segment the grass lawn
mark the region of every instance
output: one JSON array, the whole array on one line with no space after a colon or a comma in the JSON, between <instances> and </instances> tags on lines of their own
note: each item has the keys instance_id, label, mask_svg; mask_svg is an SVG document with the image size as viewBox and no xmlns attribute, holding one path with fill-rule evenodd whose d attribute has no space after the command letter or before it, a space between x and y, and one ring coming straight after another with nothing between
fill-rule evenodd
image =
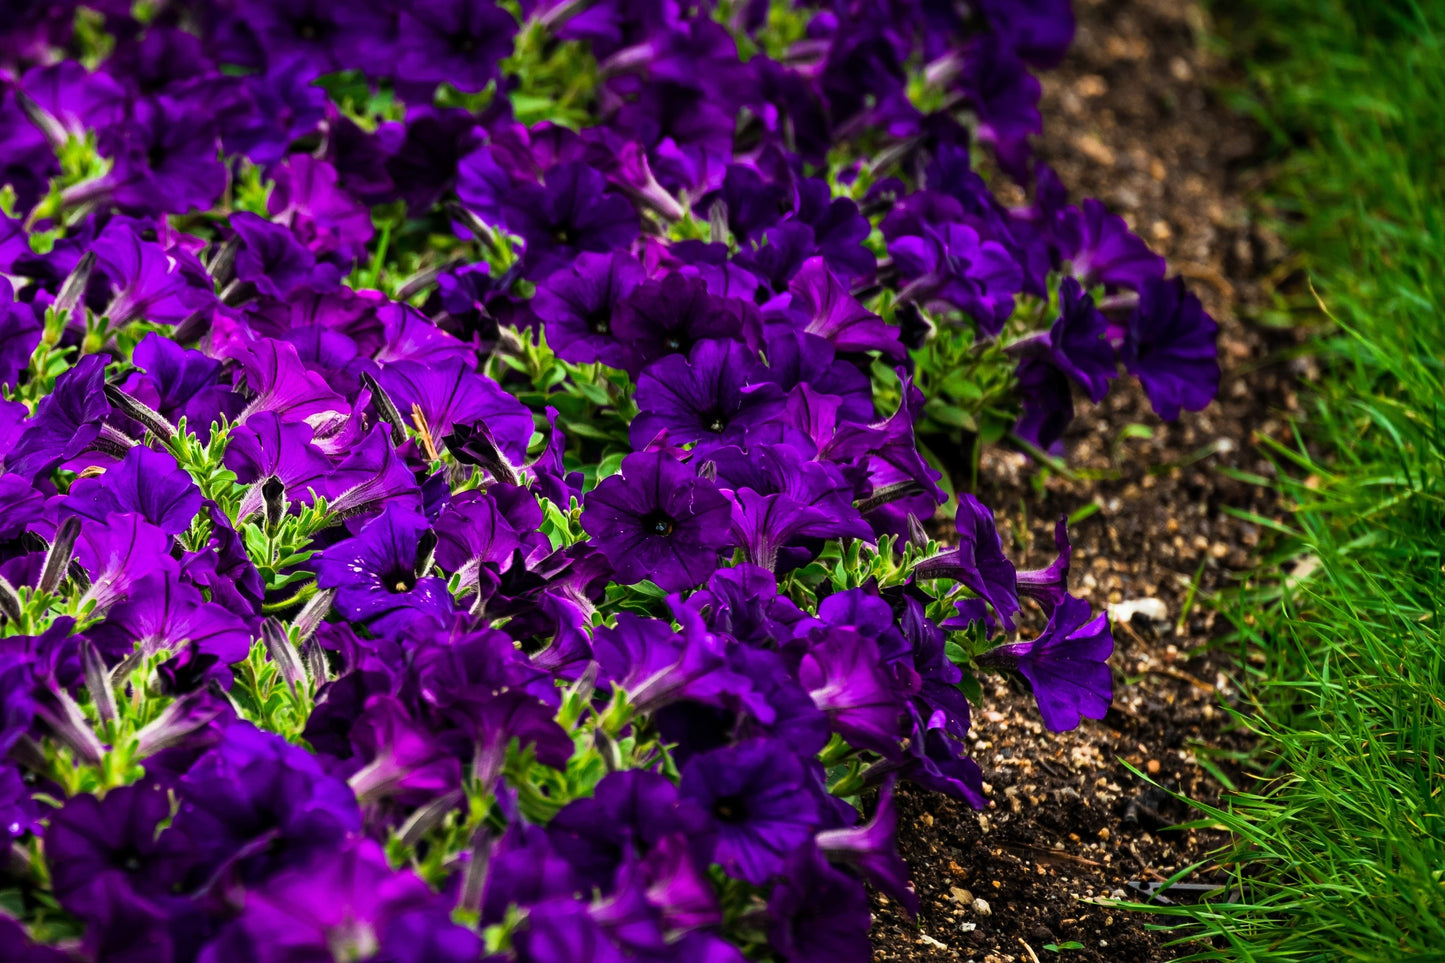
<instances>
[{"instance_id":1,"label":"grass lawn","mask_svg":"<svg viewBox=\"0 0 1445 963\"><path fill-rule=\"evenodd\" d=\"M1208 820L1232 829L1238 844L1225 862L1240 884L1228 901L1172 910L1183 933L1216 938L1177 946L1185 960L1318 961L1445 960L1445 540L1445 1L1215 0L1213 14L1227 52L1249 66L1248 92L1239 99L1272 133L1274 170L1264 199L1310 278L1281 300L1281 309L1335 321L1318 348L1322 371L1293 446L1275 450L1289 513L1253 582L1228 602L1241 645L1252 653L1245 682L1256 713L1247 722L1261 737L1257 779L1245 781Z\"/></svg>"}]
</instances>

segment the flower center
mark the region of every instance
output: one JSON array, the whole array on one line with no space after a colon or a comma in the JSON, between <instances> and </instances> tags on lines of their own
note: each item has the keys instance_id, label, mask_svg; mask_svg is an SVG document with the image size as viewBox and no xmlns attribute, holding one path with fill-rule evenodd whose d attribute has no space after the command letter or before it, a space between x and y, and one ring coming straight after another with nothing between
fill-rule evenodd
<instances>
[{"instance_id":1,"label":"flower center","mask_svg":"<svg viewBox=\"0 0 1445 963\"><path fill-rule=\"evenodd\" d=\"M736 796L726 796L716 799L713 805L713 814L719 821L727 823L738 823L746 820L746 807L743 800Z\"/></svg>"},{"instance_id":2,"label":"flower center","mask_svg":"<svg viewBox=\"0 0 1445 963\"><path fill-rule=\"evenodd\" d=\"M410 591L415 587L416 581L415 573L398 567L383 574L381 581L387 591L393 594L402 594Z\"/></svg>"},{"instance_id":3,"label":"flower center","mask_svg":"<svg viewBox=\"0 0 1445 963\"><path fill-rule=\"evenodd\" d=\"M642 519L642 526L644 531L659 537L666 537L671 535L675 528L675 523L670 517L660 512L653 512Z\"/></svg>"}]
</instances>

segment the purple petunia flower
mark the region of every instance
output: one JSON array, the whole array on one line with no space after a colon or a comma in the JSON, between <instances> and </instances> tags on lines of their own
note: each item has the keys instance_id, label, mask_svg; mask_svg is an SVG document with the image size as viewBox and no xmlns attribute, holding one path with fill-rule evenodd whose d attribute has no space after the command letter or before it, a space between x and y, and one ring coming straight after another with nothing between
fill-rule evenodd
<instances>
[{"instance_id":1,"label":"purple petunia flower","mask_svg":"<svg viewBox=\"0 0 1445 963\"><path fill-rule=\"evenodd\" d=\"M793 853L768 902L769 944L791 963L866 963L872 957L868 933L871 920L868 897L862 883L834 869L813 844L809 843Z\"/></svg>"},{"instance_id":2,"label":"purple petunia flower","mask_svg":"<svg viewBox=\"0 0 1445 963\"><path fill-rule=\"evenodd\" d=\"M463 92L480 92L495 77L498 61L511 54L517 25L512 15L492 0L420 0L404 7L399 16L397 42L401 55L395 66L396 77L402 81L432 83L447 82Z\"/></svg>"},{"instance_id":3,"label":"purple petunia flower","mask_svg":"<svg viewBox=\"0 0 1445 963\"><path fill-rule=\"evenodd\" d=\"M631 368L631 351L618 338L613 328L614 318L620 304L644 278L643 266L634 258L622 251L608 254L581 253L567 270L556 272L540 284L531 308L543 322L549 345L562 359L578 363L601 363L618 368Z\"/></svg>"},{"instance_id":4,"label":"purple petunia flower","mask_svg":"<svg viewBox=\"0 0 1445 963\"><path fill-rule=\"evenodd\" d=\"M627 344L631 355L628 370L635 377L648 363L671 354L688 355L695 344L706 339L748 340L755 345L759 339L759 319L754 306L713 296L704 280L673 272L659 281L645 281L618 304L612 325L615 336Z\"/></svg>"},{"instance_id":5,"label":"purple petunia flower","mask_svg":"<svg viewBox=\"0 0 1445 963\"><path fill-rule=\"evenodd\" d=\"M1059 291L1061 315L1050 328L1049 339L1053 362L1076 382L1084 387L1091 400L1097 404L1107 393L1109 380L1117 376L1117 360L1107 338L1108 322L1076 279L1064 278Z\"/></svg>"},{"instance_id":6,"label":"purple petunia flower","mask_svg":"<svg viewBox=\"0 0 1445 963\"><path fill-rule=\"evenodd\" d=\"M601 174L579 162L565 162L548 172L545 186L527 185L514 189L503 201L502 212L508 229L522 237L526 245L524 261L527 277L540 280L569 265L583 252L607 253L626 248L638 234L638 215L626 198L607 191L607 183Z\"/></svg>"},{"instance_id":7,"label":"purple petunia flower","mask_svg":"<svg viewBox=\"0 0 1445 963\"><path fill-rule=\"evenodd\" d=\"M109 413L110 407L103 390L107 358L97 355L86 355L57 379L54 390L40 401L33 417L26 422L22 435L4 455L5 470L29 479L47 474L63 461L78 456L100 436L103 418Z\"/></svg>"},{"instance_id":8,"label":"purple petunia flower","mask_svg":"<svg viewBox=\"0 0 1445 963\"><path fill-rule=\"evenodd\" d=\"M585 498L581 524L613 567L618 582L629 584L649 579L670 592L701 584L717 567L718 553L731 541L727 525L731 506L712 483L697 477L694 471L663 452L636 452L623 459L620 474L605 479Z\"/></svg>"},{"instance_id":9,"label":"purple petunia flower","mask_svg":"<svg viewBox=\"0 0 1445 963\"><path fill-rule=\"evenodd\" d=\"M1071 261L1073 273L1086 287L1098 284L1115 285L1141 291L1147 282L1162 280L1165 272L1165 259L1150 251L1146 243L1130 231L1122 217L1111 213L1100 201L1091 198L1084 201L1080 210L1069 219L1071 233L1075 234L1072 250L1066 250L1065 254Z\"/></svg>"},{"instance_id":10,"label":"purple petunia flower","mask_svg":"<svg viewBox=\"0 0 1445 963\"><path fill-rule=\"evenodd\" d=\"M643 858L675 836L687 837L705 865L711 839L706 838L707 816L693 801L680 797L676 784L660 774L633 769L603 776L591 797L570 802L548 823L547 833L558 853L574 868L578 877L603 890L610 887L618 870L632 859ZM685 846L680 855L693 856Z\"/></svg>"},{"instance_id":11,"label":"purple petunia flower","mask_svg":"<svg viewBox=\"0 0 1445 963\"><path fill-rule=\"evenodd\" d=\"M15 301L13 289L8 279L0 278L0 387L13 388L17 386L20 376L28 370L31 354L40 342L43 326L31 305Z\"/></svg>"},{"instance_id":12,"label":"purple petunia flower","mask_svg":"<svg viewBox=\"0 0 1445 963\"><path fill-rule=\"evenodd\" d=\"M643 448L664 430L672 443L725 443L736 440L742 430L765 421L781 410L784 400L768 369L759 361L755 352L735 341L703 340L694 345L688 357L669 355L647 367L638 380L635 397L640 411L628 432L634 448Z\"/></svg>"},{"instance_id":13,"label":"purple petunia flower","mask_svg":"<svg viewBox=\"0 0 1445 963\"><path fill-rule=\"evenodd\" d=\"M239 617L216 603L205 601L198 589L163 570L151 571L133 585L129 597L109 610L105 621L86 633L110 663L130 655L137 646L146 655L165 650L180 652L184 646L192 653L208 656L220 666L242 661L250 651L250 632ZM111 515L110 519L131 517Z\"/></svg>"},{"instance_id":14,"label":"purple petunia flower","mask_svg":"<svg viewBox=\"0 0 1445 963\"><path fill-rule=\"evenodd\" d=\"M1067 594L1054 611L1043 633L1032 641L1001 646L979 657L980 664L1015 669L1029 680L1046 727L1055 732L1072 730L1079 725L1081 718L1103 719L1112 701L1112 675L1106 663L1114 646L1107 615L1102 613L1091 620L1089 603Z\"/></svg>"},{"instance_id":15,"label":"purple petunia flower","mask_svg":"<svg viewBox=\"0 0 1445 963\"><path fill-rule=\"evenodd\" d=\"M120 462L97 477L80 478L72 486L62 506L62 512L102 522L115 513L135 513L168 534L178 534L188 529L202 502L200 490L187 472L179 468L173 456L138 445L131 448Z\"/></svg>"},{"instance_id":16,"label":"purple petunia flower","mask_svg":"<svg viewBox=\"0 0 1445 963\"><path fill-rule=\"evenodd\" d=\"M401 628L418 619L447 620L454 608L445 580L427 575L434 540L426 520L403 505L389 503L380 515L366 524L358 535L325 550L315 561L318 587L338 589L334 605L345 617L363 622L381 634ZM431 546L423 545L423 534L430 536Z\"/></svg>"},{"instance_id":17,"label":"purple petunia flower","mask_svg":"<svg viewBox=\"0 0 1445 963\"><path fill-rule=\"evenodd\" d=\"M199 862L200 883L232 866L242 879L256 882L281 870L304 865L360 831L362 821L355 797L347 784L323 772L314 755L246 722L231 723L218 744L193 765L181 781L178 793L182 800L171 829L189 842Z\"/></svg>"},{"instance_id":18,"label":"purple petunia flower","mask_svg":"<svg viewBox=\"0 0 1445 963\"><path fill-rule=\"evenodd\" d=\"M332 958L368 959L380 953L384 959L397 959L398 943L417 932L415 914L426 914L434 940L444 933L474 952L480 949L480 940L445 918L428 886L410 870L393 871L379 843L365 839L353 841L336 851L320 853L315 859L273 877L266 886L246 891L240 914L199 959L204 963L273 963Z\"/></svg>"},{"instance_id":19,"label":"purple petunia flower","mask_svg":"<svg viewBox=\"0 0 1445 963\"><path fill-rule=\"evenodd\" d=\"M814 776L789 747L775 739L754 739L693 757L682 771L681 793L710 815L718 837L715 858L729 875L760 886L782 872L791 853L810 843L813 833L825 821Z\"/></svg>"},{"instance_id":20,"label":"purple petunia flower","mask_svg":"<svg viewBox=\"0 0 1445 963\"><path fill-rule=\"evenodd\" d=\"M914 578L951 578L959 581L991 605L998 618L1008 630L1013 628L1013 617L1020 609L1015 566L1004 555L992 512L972 495L964 494L960 496L956 523L959 539L958 547L919 562L914 569Z\"/></svg>"},{"instance_id":21,"label":"purple petunia flower","mask_svg":"<svg viewBox=\"0 0 1445 963\"><path fill-rule=\"evenodd\" d=\"M1166 281L1154 279L1145 282L1140 290L1138 307L1130 317L1121 353L1126 370L1140 379L1156 413L1167 420L1178 419L1181 408L1193 411L1203 410L1218 393L1221 375L1217 347L1218 326L1204 310L1198 298L1186 290L1181 278Z\"/></svg>"},{"instance_id":22,"label":"purple petunia flower","mask_svg":"<svg viewBox=\"0 0 1445 963\"><path fill-rule=\"evenodd\" d=\"M880 791L876 810L871 820L861 826L823 831L815 838L819 851L831 861L854 867L876 886L916 914L919 906L918 895L909 883L908 868L897 852L897 811L893 798L893 784L890 780Z\"/></svg>"},{"instance_id":23,"label":"purple petunia flower","mask_svg":"<svg viewBox=\"0 0 1445 963\"><path fill-rule=\"evenodd\" d=\"M335 265L317 262L315 254L301 243L289 229L243 210L230 216L230 224L241 241L235 260L236 277L252 283L263 295L283 300L302 290L327 291L339 286L341 272Z\"/></svg>"},{"instance_id":24,"label":"purple petunia flower","mask_svg":"<svg viewBox=\"0 0 1445 963\"><path fill-rule=\"evenodd\" d=\"M166 895L172 886L180 882L190 865L190 851L181 835L157 830L158 825L171 817L171 804L167 792L158 785L133 785L112 790L102 799L89 794L72 797L60 812L51 817L45 835L46 857L51 860L53 892L64 907L86 920L102 915L106 886L118 884L135 892L139 896L154 897Z\"/></svg>"},{"instance_id":25,"label":"purple petunia flower","mask_svg":"<svg viewBox=\"0 0 1445 963\"><path fill-rule=\"evenodd\" d=\"M868 748L889 757L898 756L904 703L896 682L886 670L876 641L848 628L824 627L811 630L807 637L808 647L798 667L798 679L819 709L826 714L833 729L854 745Z\"/></svg>"}]
</instances>

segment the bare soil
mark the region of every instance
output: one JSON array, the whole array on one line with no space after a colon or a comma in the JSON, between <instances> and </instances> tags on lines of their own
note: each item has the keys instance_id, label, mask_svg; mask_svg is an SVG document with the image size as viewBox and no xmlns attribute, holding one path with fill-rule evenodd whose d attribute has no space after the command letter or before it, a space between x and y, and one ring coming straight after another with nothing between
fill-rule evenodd
<instances>
[{"instance_id":1,"label":"bare soil","mask_svg":"<svg viewBox=\"0 0 1445 963\"><path fill-rule=\"evenodd\" d=\"M991 788L992 805L983 813L907 788L900 795L900 842L923 906L916 920L881 896L874 897L876 961L1037 961L1152 963L1175 957L1147 916L1118 910L1111 902L1144 897L1129 884L1163 881L1185 866L1206 861L1187 882L1222 882L1207 860L1225 839L1218 832L1169 829L1190 816L1187 808L1129 772L1124 761L1194 799L1217 800L1220 786L1198 762L1203 755L1233 773L1227 758L1249 746L1225 707L1237 705L1231 646L1210 646L1229 626L1205 601L1236 583L1262 533L1230 509L1269 517L1279 512L1269 490L1227 477L1222 466L1269 478L1274 471L1256 446L1259 435L1281 436L1284 413L1297 408L1292 385L1309 374L1307 360L1287 361L1300 337L1251 322L1266 303L1271 279L1290 270L1281 243L1253 221L1247 202L1258 138L1249 123L1231 112L1214 93L1227 73L1199 45L1204 23L1197 4L1183 0L1076 0L1079 34L1066 64L1044 77L1042 154L1077 197L1098 196L1169 260L1220 323L1224 378L1218 401L1204 412L1161 424L1136 385L1119 385L1099 407L1082 411L1066 439L1071 480L1011 451L985 453L981 499L998 510L1007 548L1033 566L1050 561L1054 520L1094 503L1098 510L1072 528L1075 555L1071 589L1099 607L1149 600L1128 622L1115 624L1115 705L1106 718L1061 735L1044 732L1026 687L998 683L975 710L973 750Z\"/></svg>"}]
</instances>

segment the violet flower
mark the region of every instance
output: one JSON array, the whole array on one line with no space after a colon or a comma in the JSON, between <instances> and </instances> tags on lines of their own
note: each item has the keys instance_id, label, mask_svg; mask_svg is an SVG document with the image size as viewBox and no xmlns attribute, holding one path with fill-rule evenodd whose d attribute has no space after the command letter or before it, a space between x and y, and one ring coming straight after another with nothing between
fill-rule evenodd
<instances>
[{"instance_id":1,"label":"violet flower","mask_svg":"<svg viewBox=\"0 0 1445 963\"><path fill-rule=\"evenodd\" d=\"M139 515L168 534L178 534L188 529L201 506L201 493L189 474L178 467L173 456L138 445L130 449L122 460L98 477L77 478L62 506L63 512L101 522L114 513L131 513Z\"/></svg>"},{"instance_id":2,"label":"violet flower","mask_svg":"<svg viewBox=\"0 0 1445 963\"><path fill-rule=\"evenodd\" d=\"M431 83L448 82L462 92L473 93L483 90L495 76L498 62L511 54L517 23L511 14L491 0L422 0L404 7L399 16L397 42L401 55L395 66L396 77L402 81Z\"/></svg>"},{"instance_id":3,"label":"violet flower","mask_svg":"<svg viewBox=\"0 0 1445 963\"><path fill-rule=\"evenodd\" d=\"M701 584L718 566L718 554L729 542L729 503L714 486L664 452L637 452L624 458L620 473L603 480L586 498L580 523L613 567L618 581L626 585L648 579L671 592Z\"/></svg>"},{"instance_id":4,"label":"violet flower","mask_svg":"<svg viewBox=\"0 0 1445 963\"><path fill-rule=\"evenodd\" d=\"M867 936L871 920L868 897L861 883L833 868L813 844L807 843L792 854L768 902L769 944L791 963L867 963L871 958L871 945Z\"/></svg>"},{"instance_id":5,"label":"violet flower","mask_svg":"<svg viewBox=\"0 0 1445 963\"><path fill-rule=\"evenodd\" d=\"M775 415L783 406L782 394L754 352L735 341L704 340L696 343L687 357L672 354L649 365L638 380L635 396L640 411L628 433L635 449L644 447L664 430L669 440L678 443L725 443L736 439L741 430L760 423Z\"/></svg>"},{"instance_id":6,"label":"violet flower","mask_svg":"<svg viewBox=\"0 0 1445 963\"><path fill-rule=\"evenodd\" d=\"M972 495L964 494L960 496L956 523L959 539L958 547L919 562L913 570L914 579L951 578L962 583L990 605L1007 630L1013 628L1013 615L1020 610L1016 570L1013 564L1002 553L1002 542L995 525L992 512Z\"/></svg>"},{"instance_id":7,"label":"violet flower","mask_svg":"<svg viewBox=\"0 0 1445 963\"><path fill-rule=\"evenodd\" d=\"M1112 677L1107 661L1114 648L1107 615L1102 613L1092 619L1089 603L1067 594L1055 609L1042 635L1032 641L1003 645L980 656L980 664L1017 670L1030 681L1045 727L1056 732L1076 729L1082 718L1103 719L1112 701Z\"/></svg>"},{"instance_id":8,"label":"violet flower","mask_svg":"<svg viewBox=\"0 0 1445 963\"><path fill-rule=\"evenodd\" d=\"M323 551L315 561L318 587L337 589L335 608L348 618L363 622L379 633L385 633L405 626L417 619L447 620L454 608L445 580L428 575L435 538L425 520L403 506L392 503L362 528L360 534ZM430 537L431 547L424 547L423 535Z\"/></svg>"},{"instance_id":9,"label":"violet flower","mask_svg":"<svg viewBox=\"0 0 1445 963\"><path fill-rule=\"evenodd\" d=\"M788 856L811 841L813 833L824 821L820 798L809 769L787 746L774 739L756 739L693 757L682 771L681 793L709 814L718 837L715 859L729 875L760 886L784 871Z\"/></svg>"},{"instance_id":10,"label":"violet flower","mask_svg":"<svg viewBox=\"0 0 1445 963\"><path fill-rule=\"evenodd\" d=\"M1200 411L1217 395L1221 377L1217 346L1218 326L1204 310L1198 298L1186 290L1182 279L1167 280L1153 279L1144 282L1140 290L1138 306L1129 319L1121 354L1126 370L1140 379L1156 413L1167 420L1178 419L1181 409Z\"/></svg>"}]
</instances>

